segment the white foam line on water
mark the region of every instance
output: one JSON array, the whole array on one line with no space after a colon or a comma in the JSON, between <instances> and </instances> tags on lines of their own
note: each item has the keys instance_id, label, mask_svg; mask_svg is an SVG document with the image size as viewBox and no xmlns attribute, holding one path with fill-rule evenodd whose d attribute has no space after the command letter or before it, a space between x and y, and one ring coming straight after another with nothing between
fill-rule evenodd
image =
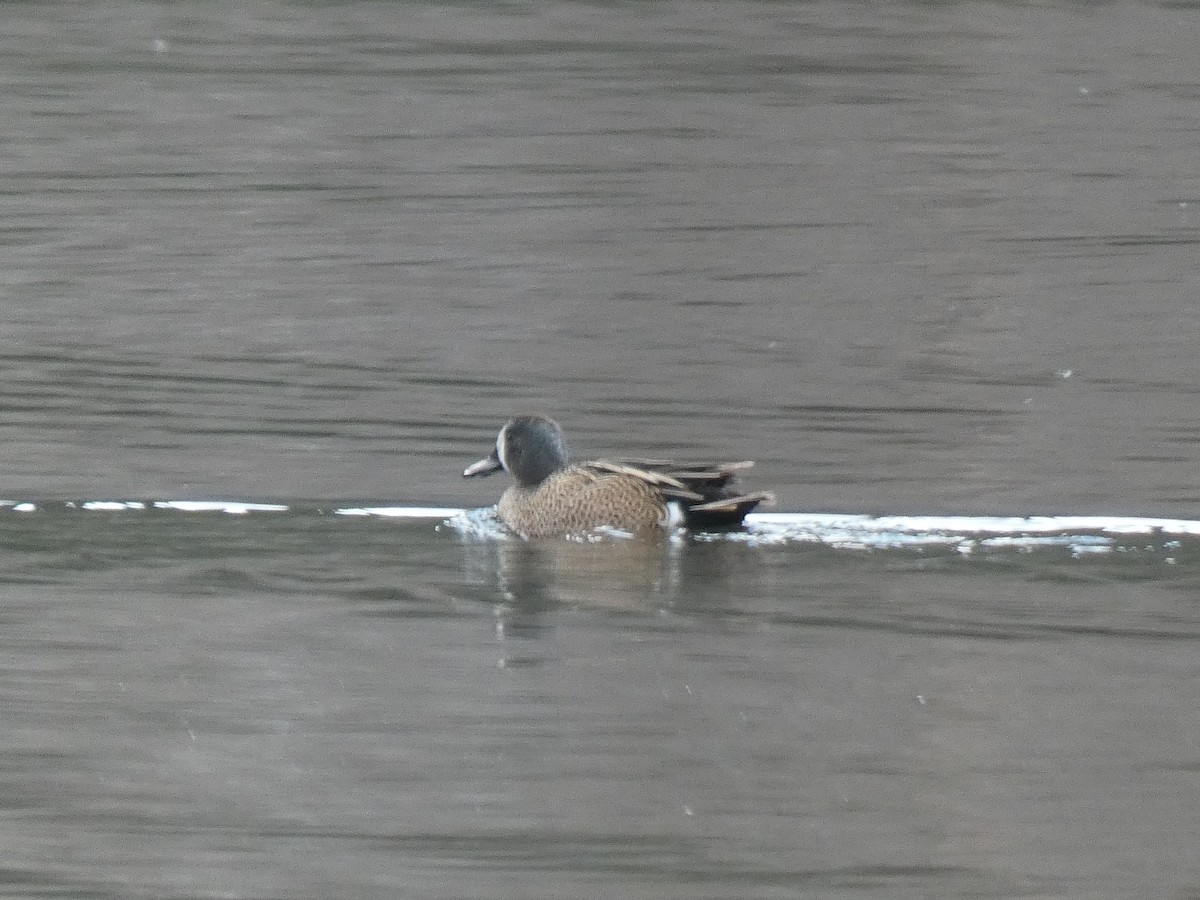
<instances>
[{"instance_id":1,"label":"white foam line on water","mask_svg":"<svg viewBox=\"0 0 1200 900\"><path fill-rule=\"evenodd\" d=\"M877 532L987 534L1021 535L1072 532L1096 532L1114 534L1151 534L1157 532L1172 534L1200 535L1200 521L1135 517L1081 516L981 517L959 516L885 516L777 513L755 513L746 517L747 525L806 527L823 530L834 529Z\"/></svg>"},{"instance_id":2,"label":"white foam line on water","mask_svg":"<svg viewBox=\"0 0 1200 900\"><path fill-rule=\"evenodd\" d=\"M465 510L454 508L420 507L363 507L361 508L341 508L333 510L335 514L349 516L372 516L394 518L433 519L447 519L464 514Z\"/></svg>"},{"instance_id":3,"label":"white foam line on water","mask_svg":"<svg viewBox=\"0 0 1200 900\"><path fill-rule=\"evenodd\" d=\"M250 512L279 512L288 511L289 506L280 504L251 503L234 501L174 501L154 501L153 506L158 509L170 509L187 512L209 512L216 511L241 515Z\"/></svg>"},{"instance_id":4,"label":"white foam line on water","mask_svg":"<svg viewBox=\"0 0 1200 900\"><path fill-rule=\"evenodd\" d=\"M760 536L779 535L788 530L813 533L823 539L863 540L874 544L881 535L895 542L930 539L995 541L1001 537L1028 538L1034 534L1065 537L1074 534L1200 536L1200 520L1110 516L1049 516L1007 517L932 515L923 516L769 512L751 514L745 518L748 530ZM0 507L17 512L32 512L57 506L94 511L137 511L149 508L187 512L220 512L238 515L306 509L283 504L205 500L165 500L155 501L96 499L87 501L38 504L30 501L0 500ZM482 511L445 507L381 506L339 506L332 510L335 515L416 520L451 520Z\"/></svg>"}]
</instances>

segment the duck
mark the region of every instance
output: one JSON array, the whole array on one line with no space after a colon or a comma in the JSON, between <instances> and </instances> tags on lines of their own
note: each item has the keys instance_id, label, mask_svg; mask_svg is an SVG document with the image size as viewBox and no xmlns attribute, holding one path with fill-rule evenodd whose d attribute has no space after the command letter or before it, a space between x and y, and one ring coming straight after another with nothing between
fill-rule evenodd
<instances>
[{"instance_id":1,"label":"duck","mask_svg":"<svg viewBox=\"0 0 1200 900\"><path fill-rule=\"evenodd\" d=\"M606 527L633 533L660 532L680 525L701 530L737 528L755 507L775 501L771 492L738 493L731 486L736 475L754 465L752 461L694 464L658 459L600 459L571 463L562 427L548 415L515 415L499 430L492 453L464 469L463 478L481 477L505 470L515 479L496 503L496 514L508 529L525 538L570 535Z\"/></svg>"}]
</instances>

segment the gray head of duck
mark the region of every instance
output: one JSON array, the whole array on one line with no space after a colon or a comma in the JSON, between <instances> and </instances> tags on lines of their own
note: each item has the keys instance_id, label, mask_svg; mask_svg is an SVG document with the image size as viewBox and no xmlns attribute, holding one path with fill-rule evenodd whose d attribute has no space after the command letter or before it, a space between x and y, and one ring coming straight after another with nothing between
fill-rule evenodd
<instances>
[{"instance_id":1,"label":"gray head of duck","mask_svg":"<svg viewBox=\"0 0 1200 900\"><path fill-rule=\"evenodd\" d=\"M535 487L555 472L567 467L568 451L561 427L553 419L538 415L524 415L509 420L500 431L491 454L466 468L462 477L486 476L502 469L508 472L524 487Z\"/></svg>"}]
</instances>

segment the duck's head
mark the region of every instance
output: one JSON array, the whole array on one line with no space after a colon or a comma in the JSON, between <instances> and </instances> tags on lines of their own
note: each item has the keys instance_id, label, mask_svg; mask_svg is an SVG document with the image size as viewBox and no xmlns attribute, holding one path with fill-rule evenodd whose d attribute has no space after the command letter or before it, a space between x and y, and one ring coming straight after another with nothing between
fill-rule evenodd
<instances>
[{"instance_id":1,"label":"duck's head","mask_svg":"<svg viewBox=\"0 0 1200 900\"><path fill-rule=\"evenodd\" d=\"M535 487L555 472L565 467L568 461L568 452L561 427L554 420L542 415L524 415L511 418L498 433L495 446L488 456L469 466L463 472L464 477L486 476L502 469L508 472L524 487Z\"/></svg>"}]
</instances>

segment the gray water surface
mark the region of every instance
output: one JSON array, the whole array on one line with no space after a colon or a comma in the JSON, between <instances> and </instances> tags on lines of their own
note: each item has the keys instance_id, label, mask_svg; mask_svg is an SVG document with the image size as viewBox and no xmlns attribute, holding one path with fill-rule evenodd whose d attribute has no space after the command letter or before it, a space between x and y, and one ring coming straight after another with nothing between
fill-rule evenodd
<instances>
[{"instance_id":1,"label":"gray water surface","mask_svg":"<svg viewBox=\"0 0 1200 900\"><path fill-rule=\"evenodd\" d=\"M442 3L7 3L0 12L0 437L5 465L0 508L0 895L8 897L357 898L1200 897L1197 538L1152 532L1092 545L850 546L827 541L712 539L523 543L431 522L336 514L352 504L478 507L494 502L504 483L459 479L513 411L557 415L578 454L753 458L748 487L775 490L781 511L878 514L1155 516L1197 520L1200 417L1197 284L1200 11L1185 3ZM103 500L260 500L286 510L244 514L83 507Z\"/></svg>"},{"instance_id":2,"label":"gray water surface","mask_svg":"<svg viewBox=\"0 0 1200 900\"><path fill-rule=\"evenodd\" d=\"M850 553L801 543L763 547L739 541L532 543L464 536L448 528L337 516L312 507L277 513L91 512L53 509L0 515L4 568L2 791L5 799L6 896L483 897L1054 896L1187 895L1197 882L1196 656L1200 546L1126 542L1120 552L1081 559L1060 548L965 557L953 549Z\"/></svg>"}]
</instances>

